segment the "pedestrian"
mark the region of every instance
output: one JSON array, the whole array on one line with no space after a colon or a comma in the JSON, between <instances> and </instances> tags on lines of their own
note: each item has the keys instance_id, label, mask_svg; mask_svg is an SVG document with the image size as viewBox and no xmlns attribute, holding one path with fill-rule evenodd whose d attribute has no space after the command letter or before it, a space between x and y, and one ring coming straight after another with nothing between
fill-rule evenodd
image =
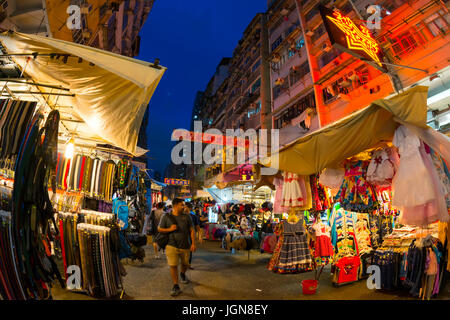
<instances>
[{"instance_id":1,"label":"pedestrian","mask_svg":"<svg viewBox=\"0 0 450 320\"><path fill-rule=\"evenodd\" d=\"M181 259L181 268L180 276L182 283L187 284L189 280L186 275L186 271L189 266L189 252L193 252L196 250L195 235L194 227L190 216L184 213L185 208L185 204L183 200L176 197L172 202L172 212L162 216L158 229L159 232L164 233L169 233L169 240L166 249L166 255L168 264L170 268L170 272L173 283L173 287L171 291L171 296L178 296L181 292L178 282L178 267ZM172 221L176 222L175 225Z\"/></svg>"},{"instance_id":2,"label":"pedestrian","mask_svg":"<svg viewBox=\"0 0 450 320\"><path fill-rule=\"evenodd\" d=\"M200 224L198 219L196 215L193 210L193 207L191 203L187 203L186 206L186 214L189 214L191 218L193 223L194 229L196 232L197 238L199 233L200 235ZM194 269L192 266L192 252L191 250L189 257L189 269Z\"/></svg>"},{"instance_id":3,"label":"pedestrian","mask_svg":"<svg viewBox=\"0 0 450 320\"><path fill-rule=\"evenodd\" d=\"M155 240L158 234L158 227L160 223L161 219L165 212L164 211L164 204L165 203L161 202L156 204L156 209L151 212L150 219L150 227L152 238L152 242L154 250L155 255L155 259L159 259L159 253L160 249L157 244Z\"/></svg>"}]
</instances>

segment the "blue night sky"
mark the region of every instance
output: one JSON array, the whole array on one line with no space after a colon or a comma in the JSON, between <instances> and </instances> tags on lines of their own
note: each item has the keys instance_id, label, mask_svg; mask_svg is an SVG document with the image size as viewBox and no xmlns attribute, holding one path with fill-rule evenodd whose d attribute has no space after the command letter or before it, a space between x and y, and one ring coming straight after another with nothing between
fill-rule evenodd
<instances>
[{"instance_id":1,"label":"blue night sky","mask_svg":"<svg viewBox=\"0 0 450 320\"><path fill-rule=\"evenodd\" d=\"M223 57L230 57L245 29L257 13L266 11L267 0L156 0L153 8L141 32L141 43L140 54L137 58L146 61L153 62L155 58L159 58L162 65L168 68L161 81L150 103L148 133L148 146L150 151L147 155L153 159L149 160L150 168L159 171L164 175L165 168L170 161L170 154L173 143L170 139L172 131L177 128L189 129L193 104L197 91L203 91L215 71L218 64Z\"/></svg>"}]
</instances>

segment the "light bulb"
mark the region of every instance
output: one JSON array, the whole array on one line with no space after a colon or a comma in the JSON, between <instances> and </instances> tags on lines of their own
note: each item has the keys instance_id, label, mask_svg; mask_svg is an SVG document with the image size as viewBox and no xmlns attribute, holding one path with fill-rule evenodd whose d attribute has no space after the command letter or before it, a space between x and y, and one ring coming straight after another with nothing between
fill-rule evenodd
<instances>
[{"instance_id":1,"label":"light bulb","mask_svg":"<svg viewBox=\"0 0 450 320\"><path fill-rule=\"evenodd\" d=\"M65 158L67 158L72 159L74 154L74 143L73 139L71 139L66 146L65 154Z\"/></svg>"}]
</instances>

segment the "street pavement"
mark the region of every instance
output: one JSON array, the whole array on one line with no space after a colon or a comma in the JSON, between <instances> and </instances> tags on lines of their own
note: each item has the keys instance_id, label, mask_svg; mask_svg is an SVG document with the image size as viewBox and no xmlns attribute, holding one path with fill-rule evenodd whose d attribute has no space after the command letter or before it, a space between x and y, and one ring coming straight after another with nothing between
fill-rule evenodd
<instances>
[{"instance_id":1,"label":"street pavement","mask_svg":"<svg viewBox=\"0 0 450 320\"><path fill-rule=\"evenodd\" d=\"M314 278L314 272L298 274L276 274L270 271L266 267L272 255L252 250L249 257L246 251L239 251L233 254L221 248L219 242L207 241L195 252L192 264L195 270L189 270L187 274L192 283L186 284L179 283L183 294L175 298L170 296L170 292L172 285L164 254L159 259L155 259L152 245L146 246L146 257L143 263L138 261L122 260L128 275L124 277L125 299L148 300L238 300L242 299L257 300L367 300L385 300L414 299L405 292L382 292L368 289L365 280L339 287L334 287L331 281L330 268L326 267L322 273L316 295L303 295L301 285L302 280ZM53 290L54 300L70 299L77 300L94 299L85 295L56 288ZM449 283L437 299L450 299L450 286Z\"/></svg>"}]
</instances>

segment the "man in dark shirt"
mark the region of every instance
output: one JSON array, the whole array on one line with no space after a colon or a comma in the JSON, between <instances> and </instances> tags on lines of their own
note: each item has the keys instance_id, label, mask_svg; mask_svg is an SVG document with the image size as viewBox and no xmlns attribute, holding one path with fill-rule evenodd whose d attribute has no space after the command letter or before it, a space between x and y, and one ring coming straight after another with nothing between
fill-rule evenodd
<instances>
[{"instance_id":1,"label":"man in dark shirt","mask_svg":"<svg viewBox=\"0 0 450 320\"><path fill-rule=\"evenodd\" d=\"M180 276L183 283L187 284L189 281L185 274L186 271L189 266L189 253L196 251L195 236L195 232L191 217L184 213L185 207L185 202L181 199L175 198L172 202L173 211L162 216L158 229L158 232L165 233L169 233L169 241L166 247L166 255L170 271L174 286L171 292L171 296L178 296L181 292L178 282L178 266L181 259L181 269ZM177 223L173 224L169 216L169 214L175 219Z\"/></svg>"}]
</instances>

